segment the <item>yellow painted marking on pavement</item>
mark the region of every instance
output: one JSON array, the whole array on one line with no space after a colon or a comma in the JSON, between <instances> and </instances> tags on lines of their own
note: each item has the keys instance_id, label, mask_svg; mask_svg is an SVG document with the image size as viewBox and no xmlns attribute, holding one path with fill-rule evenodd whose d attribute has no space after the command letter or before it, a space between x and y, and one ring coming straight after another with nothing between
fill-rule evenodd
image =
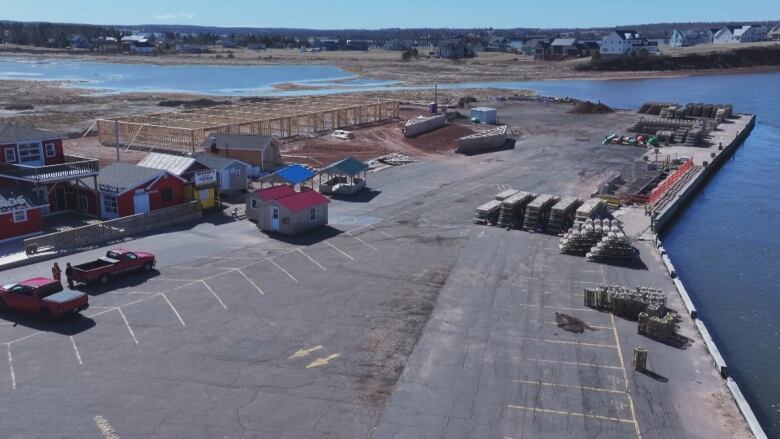
<instances>
[{"instance_id":1,"label":"yellow painted marking on pavement","mask_svg":"<svg viewBox=\"0 0 780 439\"><path fill-rule=\"evenodd\" d=\"M611 366L603 365L588 363L575 362L567 361L549 360L543 359L528 359L528 361L531 361L547 363L559 364L575 366L593 367L600 368L620 370L622 367L615 366Z\"/></svg>"},{"instance_id":2,"label":"yellow painted marking on pavement","mask_svg":"<svg viewBox=\"0 0 780 439\"><path fill-rule=\"evenodd\" d=\"M334 245L328 241L324 241L325 243L343 255L349 259L353 261L354 261L354 258L345 252L338 248Z\"/></svg>"},{"instance_id":3,"label":"yellow painted marking on pavement","mask_svg":"<svg viewBox=\"0 0 780 439\"><path fill-rule=\"evenodd\" d=\"M83 362L73 336L69 336L70 340L74 350L79 365L83 365Z\"/></svg>"},{"instance_id":4,"label":"yellow painted marking on pavement","mask_svg":"<svg viewBox=\"0 0 780 439\"><path fill-rule=\"evenodd\" d=\"M311 348L305 349L301 349L295 352L292 356L288 357L288 359L291 359L304 357L308 355L312 352L322 349L323 347L322 345L318 345Z\"/></svg>"},{"instance_id":5,"label":"yellow painted marking on pavement","mask_svg":"<svg viewBox=\"0 0 780 439\"><path fill-rule=\"evenodd\" d=\"M120 439L116 431L110 423L102 416L98 415L93 418L93 420L98 428L105 439Z\"/></svg>"},{"instance_id":6,"label":"yellow painted marking on pavement","mask_svg":"<svg viewBox=\"0 0 780 439\"><path fill-rule=\"evenodd\" d=\"M265 295L265 294L261 288L244 273L241 269L237 269L237 270L248 282L254 286L261 295Z\"/></svg>"},{"instance_id":7,"label":"yellow painted marking on pavement","mask_svg":"<svg viewBox=\"0 0 780 439\"><path fill-rule=\"evenodd\" d=\"M174 313L180 322L182 326L186 326L186 324L179 313L165 294L166 293L162 293L161 295L166 302Z\"/></svg>"},{"instance_id":8,"label":"yellow painted marking on pavement","mask_svg":"<svg viewBox=\"0 0 780 439\"><path fill-rule=\"evenodd\" d=\"M227 309L227 307L220 297L216 294L216 293L205 281L201 281L201 282L217 300L221 306L225 309Z\"/></svg>"},{"instance_id":9,"label":"yellow painted marking on pavement","mask_svg":"<svg viewBox=\"0 0 780 439\"><path fill-rule=\"evenodd\" d=\"M286 274L290 279L297 283L298 283L298 280L282 267L272 259L269 258L268 261L270 262L280 270Z\"/></svg>"},{"instance_id":10,"label":"yellow painted marking on pavement","mask_svg":"<svg viewBox=\"0 0 780 439\"><path fill-rule=\"evenodd\" d=\"M332 354L326 357L322 358L318 358L309 364L305 367L306 369L311 368L318 367L329 364L329 362L337 358L342 354L338 353L336 354Z\"/></svg>"},{"instance_id":11,"label":"yellow painted marking on pavement","mask_svg":"<svg viewBox=\"0 0 780 439\"><path fill-rule=\"evenodd\" d=\"M528 384L532 384L536 385L545 386L565 388L571 388L575 389L593 391L610 393L623 394L627 394L625 391L612 389L593 387L574 385L561 384L545 382L537 381L516 379L512 381L514 382Z\"/></svg>"},{"instance_id":12,"label":"yellow painted marking on pavement","mask_svg":"<svg viewBox=\"0 0 780 439\"><path fill-rule=\"evenodd\" d=\"M12 387L13 390L16 390L16 379L15 372L13 364L13 360L11 351L11 347L10 343L6 343L7 349L7 354L9 370L11 379Z\"/></svg>"},{"instance_id":13,"label":"yellow painted marking on pavement","mask_svg":"<svg viewBox=\"0 0 780 439\"><path fill-rule=\"evenodd\" d=\"M316 265L321 269L324 271L327 271L327 269L302 250L303 249L298 248L297 251L298 251Z\"/></svg>"},{"instance_id":14,"label":"yellow painted marking on pavement","mask_svg":"<svg viewBox=\"0 0 780 439\"><path fill-rule=\"evenodd\" d=\"M119 313L135 344L139 343L124 313L121 308L117 307L116 309Z\"/></svg>"},{"instance_id":15,"label":"yellow painted marking on pavement","mask_svg":"<svg viewBox=\"0 0 780 439\"><path fill-rule=\"evenodd\" d=\"M508 407L513 409L529 411L536 413L555 414L567 416L573 416L618 422L630 423L634 423L634 420L621 418L605 416L566 411L554 410L522 406L514 405L509 404Z\"/></svg>"}]
</instances>

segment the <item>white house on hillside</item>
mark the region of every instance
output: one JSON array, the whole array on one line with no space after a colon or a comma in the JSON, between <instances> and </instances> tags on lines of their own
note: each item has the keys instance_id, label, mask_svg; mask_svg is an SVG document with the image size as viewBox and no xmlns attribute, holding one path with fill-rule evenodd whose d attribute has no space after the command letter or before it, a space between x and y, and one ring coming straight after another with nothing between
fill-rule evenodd
<instances>
[{"instance_id":1,"label":"white house on hillside","mask_svg":"<svg viewBox=\"0 0 780 439\"><path fill-rule=\"evenodd\" d=\"M658 51L658 44L650 44L648 40L639 36L637 32L633 30L614 30L603 38L600 50L600 55L625 55L644 52L649 53L654 53Z\"/></svg>"},{"instance_id":2,"label":"white house on hillside","mask_svg":"<svg viewBox=\"0 0 780 439\"><path fill-rule=\"evenodd\" d=\"M712 36L709 31L691 30L681 30L675 29L669 41L669 47L685 47L703 44L707 44L711 42Z\"/></svg>"},{"instance_id":3,"label":"white house on hillside","mask_svg":"<svg viewBox=\"0 0 780 439\"><path fill-rule=\"evenodd\" d=\"M718 31L714 37L714 44L733 44L759 41L763 41L767 39L767 30L765 26L749 25L745 25L741 26L725 26Z\"/></svg>"}]
</instances>

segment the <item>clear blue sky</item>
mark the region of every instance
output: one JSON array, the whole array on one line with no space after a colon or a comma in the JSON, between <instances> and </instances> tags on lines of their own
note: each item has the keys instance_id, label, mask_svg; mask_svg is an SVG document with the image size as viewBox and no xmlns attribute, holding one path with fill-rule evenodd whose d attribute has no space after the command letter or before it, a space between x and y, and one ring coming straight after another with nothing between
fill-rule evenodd
<instances>
[{"instance_id":1,"label":"clear blue sky","mask_svg":"<svg viewBox=\"0 0 780 439\"><path fill-rule=\"evenodd\" d=\"M0 0L0 20L45 21L102 24L157 24L161 23L228 26L312 28L317 29L411 27L489 27L500 28L523 27L587 27L664 22L780 20L780 0L543 0L493 0L489 1L453 0L211 0Z\"/></svg>"}]
</instances>

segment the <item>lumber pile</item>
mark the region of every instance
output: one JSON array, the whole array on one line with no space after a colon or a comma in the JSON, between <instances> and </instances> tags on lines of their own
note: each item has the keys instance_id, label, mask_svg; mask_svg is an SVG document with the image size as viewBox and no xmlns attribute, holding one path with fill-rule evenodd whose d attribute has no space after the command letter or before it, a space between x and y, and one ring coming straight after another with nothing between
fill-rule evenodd
<instances>
[{"instance_id":1,"label":"lumber pile","mask_svg":"<svg viewBox=\"0 0 780 439\"><path fill-rule=\"evenodd\" d=\"M540 195L527 205L523 223L523 229L528 230L536 230L543 231L547 224L552 206L561 199L559 196L553 195Z\"/></svg>"},{"instance_id":2,"label":"lumber pile","mask_svg":"<svg viewBox=\"0 0 780 439\"><path fill-rule=\"evenodd\" d=\"M516 228L522 225L527 204L533 200L538 195L527 192L519 191L519 192L507 198L502 201L498 221L498 225L507 228Z\"/></svg>"},{"instance_id":3,"label":"lumber pile","mask_svg":"<svg viewBox=\"0 0 780 439\"><path fill-rule=\"evenodd\" d=\"M498 201L503 201L512 196L520 192L521 191L514 189L510 188L500 192L494 196L494 199Z\"/></svg>"},{"instance_id":4,"label":"lumber pile","mask_svg":"<svg viewBox=\"0 0 780 439\"><path fill-rule=\"evenodd\" d=\"M582 205L577 208L575 221L583 222L588 219L599 219L607 216L608 210L606 202L598 198L592 198L585 201Z\"/></svg>"},{"instance_id":5,"label":"lumber pile","mask_svg":"<svg viewBox=\"0 0 780 439\"><path fill-rule=\"evenodd\" d=\"M552 206L549 219L546 230L551 233L558 233L569 228L572 224L576 216L577 208L584 203L580 198L574 197L565 197L560 199L557 203Z\"/></svg>"},{"instance_id":6,"label":"lumber pile","mask_svg":"<svg viewBox=\"0 0 780 439\"><path fill-rule=\"evenodd\" d=\"M488 225L488 224L493 225L497 223L499 211L501 206L501 202L497 200L492 200L477 207L473 221L475 224Z\"/></svg>"}]
</instances>

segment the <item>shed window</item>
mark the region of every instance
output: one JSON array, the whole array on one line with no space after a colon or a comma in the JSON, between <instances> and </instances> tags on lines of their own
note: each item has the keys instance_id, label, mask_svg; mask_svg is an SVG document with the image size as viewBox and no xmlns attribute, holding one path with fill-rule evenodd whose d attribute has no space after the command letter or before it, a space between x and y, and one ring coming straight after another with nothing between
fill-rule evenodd
<instances>
[{"instance_id":1,"label":"shed window","mask_svg":"<svg viewBox=\"0 0 780 439\"><path fill-rule=\"evenodd\" d=\"M162 202L166 202L165 203L173 201L173 193L172 188L164 188L160 190L161 196L161 198Z\"/></svg>"},{"instance_id":2,"label":"shed window","mask_svg":"<svg viewBox=\"0 0 780 439\"><path fill-rule=\"evenodd\" d=\"M251 199L251 201L250 205L252 209L257 209L258 207L258 200L256 199Z\"/></svg>"},{"instance_id":3,"label":"shed window","mask_svg":"<svg viewBox=\"0 0 780 439\"><path fill-rule=\"evenodd\" d=\"M110 213L118 214L118 209L117 200L116 196L110 195L103 195L103 200L104 208L105 212Z\"/></svg>"},{"instance_id":4,"label":"shed window","mask_svg":"<svg viewBox=\"0 0 780 439\"><path fill-rule=\"evenodd\" d=\"M315 222L317 219L317 209L315 208L310 208L309 210L309 214L310 222Z\"/></svg>"},{"instance_id":5,"label":"shed window","mask_svg":"<svg viewBox=\"0 0 780 439\"><path fill-rule=\"evenodd\" d=\"M7 148L4 150L5 162L15 162L16 160L16 150L12 148Z\"/></svg>"},{"instance_id":6,"label":"shed window","mask_svg":"<svg viewBox=\"0 0 780 439\"><path fill-rule=\"evenodd\" d=\"M25 210L15 210L13 216L13 222L16 223L22 223L27 221L27 211Z\"/></svg>"},{"instance_id":7,"label":"shed window","mask_svg":"<svg viewBox=\"0 0 780 439\"><path fill-rule=\"evenodd\" d=\"M46 143L45 145L45 149L46 157L50 158L56 156L56 145L53 143Z\"/></svg>"}]
</instances>

